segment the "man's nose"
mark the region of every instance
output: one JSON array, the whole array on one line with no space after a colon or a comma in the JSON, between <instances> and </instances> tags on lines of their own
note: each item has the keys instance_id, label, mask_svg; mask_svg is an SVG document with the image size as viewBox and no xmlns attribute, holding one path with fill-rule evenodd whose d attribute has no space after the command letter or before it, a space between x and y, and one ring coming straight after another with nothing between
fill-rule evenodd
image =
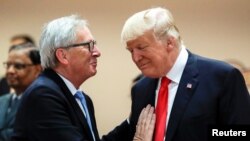
<instances>
[{"instance_id":1,"label":"man's nose","mask_svg":"<svg viewBox=\"0 0 250 141\"><path fill-rule=\"evenodd\" d=\"M134 49L132 53L132 57L134 61L135 62L139 62L142 58L141 54L140 53L137 49Z\"/></svg>"},{"instance_id":2,"label":"man's nose","mask_svg":"<svg viewBox=\"0 0 250 141\"><path fill-rule=\"evenodd\" d=\"M92 53L92 55L96 57L100 57L101 55L101 53L98 47L95 45L94 49Z\"/></svg>"}]
</instances>

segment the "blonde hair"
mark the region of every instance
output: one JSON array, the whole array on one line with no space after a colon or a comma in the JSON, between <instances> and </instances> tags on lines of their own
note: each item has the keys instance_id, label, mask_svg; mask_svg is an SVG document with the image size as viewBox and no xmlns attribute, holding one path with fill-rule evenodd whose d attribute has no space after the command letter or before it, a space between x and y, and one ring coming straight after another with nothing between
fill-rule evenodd
<instances>
[{"instance_id":1,"label":"blonde hair","mask_svg":"<svg viewBox=\"0 0 250 141\"><path fill-rule=\"evenodd\" d=\"M153 30L153 31L158 38L167 36L171 36L179 40L176 41L182 42L181 41L181 40L179 32L176 26L175 25L173 17L170 11L166 9L159 7L155 8L149 9L136 13L129 18L128 18L123 27L121 34L121 39L124 44L128 41L131 40L135 39L139 36L143 35L146 31Z\"/></svg>"}]
</instances>

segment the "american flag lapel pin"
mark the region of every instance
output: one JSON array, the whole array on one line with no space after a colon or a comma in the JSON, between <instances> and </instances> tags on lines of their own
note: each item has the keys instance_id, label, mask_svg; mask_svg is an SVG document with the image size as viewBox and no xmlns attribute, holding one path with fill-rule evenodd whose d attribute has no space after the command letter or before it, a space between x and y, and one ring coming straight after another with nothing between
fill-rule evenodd
<instances>
[{"instance_id":1,"label":"american flag lapel pin","mask_svg":"<svg viewBox=\"0 0 250 141\"><path fill-rule=\"evenodd\" d=\"M192 84L190 83L188 83L186 87L190 89L192 88Z\"/></svg>"}]
</instances>

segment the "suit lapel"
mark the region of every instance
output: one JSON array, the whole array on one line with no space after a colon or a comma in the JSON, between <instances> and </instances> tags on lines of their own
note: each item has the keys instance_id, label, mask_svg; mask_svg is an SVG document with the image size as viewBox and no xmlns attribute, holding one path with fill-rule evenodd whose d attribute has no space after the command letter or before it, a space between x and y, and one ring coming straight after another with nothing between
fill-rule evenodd
<instances>
[{"instance_id":1,"label":"suit lapel","mask_svg":"<svg viewBox=\"0 0 250 141\"><path fill-rule=\"evenodd\" d=\"M150 82L149 85L144 88L146 88L145 91L146 94L144 94L146 99L146 104L151 104L149 105L155 106L155 94L158 82L158 79L152 79L148 82ZM143 108L147 106L145 104ZM148 79L150 79L149 77Z\"/></svg>"},{"instance_id":2,"label":"suit lapel","mask_svg":"<svg viewBox=\"0 0 250 141\"><path fill-rule=\"evenodd\" d=\"M87 134L89 138L89 139L93 140L93 139L90 128L89 127L86 119L83 113L75 99L66 85L59 75L54 71L51 69L46 69L44 72L44 74L48 76L50 78L57 84L58 84L58 85L64 94L71 104L72 108L75 112L79 121L83 127L83 129Z\"/></svg>"},{"instance_id":3,"label":"suit lapel","mask_svg":"<svg viewBox=\"0 0 250 141\"><path fill-rule=\"evenodd\" d=\"M171 141L177 128L179 123L185 112L187 106L194 93L195 90L198 83L197 77L198 75L198 71L196 65L196 57L193 55L189 53L189 57L179 84L175 99L173 105L168 125L166 136L166 141Z\"/></svg>"}]
</instances>

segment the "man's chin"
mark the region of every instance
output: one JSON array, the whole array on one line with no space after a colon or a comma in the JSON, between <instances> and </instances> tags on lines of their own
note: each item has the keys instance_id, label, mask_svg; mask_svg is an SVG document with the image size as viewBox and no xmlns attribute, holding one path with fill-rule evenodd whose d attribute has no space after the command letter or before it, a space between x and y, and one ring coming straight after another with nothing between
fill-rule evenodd
<instances>
[{"instance_id":1,"label":"man's chin","mask_svg":"<svg viewBox=\"0 0 250 141\"><path fill-rule=\"evenodd\" d=\"M92 76L96 75L97 71L98 70L94 70L93 72L92 70Z\"/></svg>"},{"instance_id":2,"label":"man's chin","mask_svg":"<svg viewBox=\"0 0 250 141\"><path fill-rule=\"evenodd\" d=\"M162 77L154 72L149 71L141 70L142 74L147 77L154 78L159 78Z\"/></svg>"},{"instance_id":3,"label":"man's chin","mask_svg":"<svg viewBox=\"0 0 250 141\"><path fill-rule=\"evenodd\" d=\"M19 86L17 85L9 85L9 87L15 89L19 89Z\"/></svg>"},{"instance_id":4,"label":"man's chin","mask_svg":"<svg viewBox=\"0 0 250 141\"><path fill-rule=\"evenodd\" d=\"M8 86L13 88L17 86L17 84L13 83L8 83Z\"/></svg>"}]
</instances>

